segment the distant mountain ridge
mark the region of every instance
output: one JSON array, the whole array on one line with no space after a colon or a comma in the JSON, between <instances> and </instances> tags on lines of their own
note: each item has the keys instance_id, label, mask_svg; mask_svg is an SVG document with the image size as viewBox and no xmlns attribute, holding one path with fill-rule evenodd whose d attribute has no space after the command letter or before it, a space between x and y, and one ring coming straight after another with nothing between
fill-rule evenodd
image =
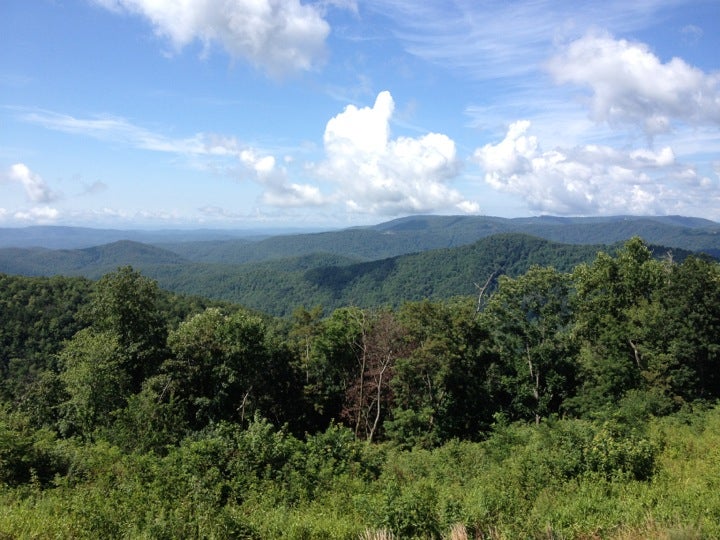
<instances>
[{"instance_id":1,"label":"distant mountain ridge","mask_svg":"<svg viewBox=\"0 0 720 540\"><path fill-rule=\"evenodd\" d=\"M177 254L151 245L126 240L122 240L108 244L81 249L67 250L55 250L44 248L0 248L0 272L30 276L58 275L79 276L94 278L115 270L118 266L131 265L139 267L166 265L182 265L189 262Z\"/></svg>"},{"instance_id":2,"label":"distant mountain ridge","mask_svg":"<svg viewBox=\"0 0 720 540\"><path fill-rule=\"evenodd\" d=\"M311 231L259 229L253 230L128 230L54 226L36 226L20 228L0 228L0 247L35 247L53 249L80 249L127 240L165 247L193 260L212 262L248 262L277 257L300 255L315 251L326 251L367 260L432 249L469 244L483 237L498 233L517 232L561 242L582 244L593 243L607 244L625 240L636 234L649 242L691 250L720 249L720 223L700 218L677 216L539 217L505 218L486 216L450 216L418 215L399 218L374 225L325 231ZM377 246L367 247L367 241L374 241Z\"/></svg>"},{"instance_id":3,"label":"distant mountain ridge","mask_svg":"<svg viewBox=\"0 0 720 540\"><path fill-rule=\"evenodd\" d=\"M63 226L30 226L14 228L0 228L0 248L12 247L58 249L81 249L124 240L153 244L167 242L216 241L245 239L255 240L278 234L289 234L300 231L290 229L280 230L264 229L242 230L208 229L169 229L165 230L117 229L109 229Z\"/></svg>"},{"instance_id":4,"label":"distant mountain ridge","mask_svg":"<svg viewBox=\"0 0 720 540\"><path fill-rule=\"evenodd\" d=\"M482 238L471 244L367 261L329 253L313 253L242 264L195 262L183 258L171 251L135 242L126 241L80 250L59 250L10 248L0 249L0 272L27 275L80 275L95 278L128 264L157 281L162 288L176 292L235 302L253 309L280 316L288 316L296 307L321 305L329 310L346 305L369 307L400 304L405 301L448 298L453 296L474 294L476 285L492 274L520 275L532 265L552 266L561 271L568 271L578 264L592 261L599 250L612 251L613 246L564 244L518 233L503 233ZM681 260L691 252L671 249L676 260ZM657 248L662 256L670 248Z\"/></svg>"},{"instance_id":5,"label":"distant mountain ridge","mask_svg":"<svg viewBox=\"0 0 720 540\"><path fill-rule=\"evenodd\" d=\"M241 264L314 253L329 253L369 261L435 249L457 247L470 244L482 238L503 233L527 234L560 243L607 245L625 241L634 236L639 236L649 243L673 248L706 253L716 257L720 255L720 224L708 220L678 216L656 217L635 217L625 216L594 218L562 218L547 216L511 219L481 216L410 216L372 226L309 234L279 235L252 242L234 240L218 242L165 243L160 246L196 262L219 262L231 264Z\"/></svg>"},{"instance_id":6,"label":"distant mountain ridge","mask_svg":"<svg viewBox=\"0 0 720 540\"><path fill-rule=\"evenodd\" d=\"M170 231L153 233L160 242L146 243L125 239L80 249L0 248L0 272L32 276L63 275L96 278L129 264L159 282L160 286L171 291L236 302L275 315L288 315L298 306L322 305L329 309L345 305L373 306L398 304L403 301L473 294L475 285L494 272L518 275L534 264L552 266L566 272L579 263L591 261L599 250L608 250L634 236L640 236L650 245L661 246L660 253L671 251L678 260L696 251L720 258L720 223L682 216L652 217L562 218L549 216L511 219L477 216L412 216L369 226L322 232L241 238L222 231ZM51 228L19 232L26 239L45 230L47 243L76 242L127 233L143 235L143 231L112 231ZM0 238L12 239L8 229L1 229Z\"/></svg>"}]
</instances>

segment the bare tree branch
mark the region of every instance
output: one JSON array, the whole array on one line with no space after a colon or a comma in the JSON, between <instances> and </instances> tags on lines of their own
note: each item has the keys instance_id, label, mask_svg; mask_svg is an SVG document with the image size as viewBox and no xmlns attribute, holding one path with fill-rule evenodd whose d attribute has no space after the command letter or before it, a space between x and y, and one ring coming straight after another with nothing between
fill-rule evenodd
<instances>
[{"instance_id":1,"label":"bare tree branch","mask_svg":"<svg viewBox=\"0 0 720 540\"><path fill-rule=\"evenodd\" d=\"M476 317L482 311L484 294L494 278L499 271L500 270L494 270L488 278L482 287L478 283L474 283L476 287L479 291L478 300L476 310Z\"/></svg>"}]
</instances>

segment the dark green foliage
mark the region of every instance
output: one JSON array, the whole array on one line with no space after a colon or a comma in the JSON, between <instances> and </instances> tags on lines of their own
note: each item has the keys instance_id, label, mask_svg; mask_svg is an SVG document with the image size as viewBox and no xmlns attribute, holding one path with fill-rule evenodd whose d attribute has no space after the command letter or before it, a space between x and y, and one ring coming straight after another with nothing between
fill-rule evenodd
<instances>
[{"instance_id":1,"label":"dark green foliage","mask_svg":"<svg viewBox=\"0 0 720 540\"><path fill-rule=\"evenodd\" d=\"M92 284L83 278L30 278L16 277L0 274L0 396L17 401L24 401L29 386L35 384L44 371L55 369L55 356L60 349L64 340L68 339L84 325L77 314L87 302Z\"/></svg>"},{"instance_id":2,"label":"dark green foliage","mask_svg":"<svg viewBox=\"0 0 720 540\"><path fill-rule=\"evenodd\" d=\"M318 426L328 426L332 420L339 418L345 401L346 394L357 374L359 353L361 349L364 314L359 308L341 308L333 312L327 319L323 320L306 353L304 392Z\"/></svg>"},{"instance_id":3,"label":"dark green foliage","mask_svg":"<svg viewBox=\"0 0 720 540\"><path fill-rule=\"evenodd\" d=\"M408 330L413 347L407 356L398 360L392 384L395 396L395 406L391 420L387 424L388 437L404 446L419 445L429 447L453 437L477 438L491 419L492 389L487 386L487 372L493 358L489 349L489 333L476 319L472 303L464 299L444 304L427 302L405 304L398 315Z\"/></svg>"},{"instance_id":4,"label":"dark green foliage","mask_svg":"<svg viewBox=\"0 0 720 540\"><path fill-rule=\"evenodd\" d=\"M720 268L718 264L701 258L690 257L681 263L669 266L669 276L654 298L660 309L659 320L648 317L651 336L659 341L666 359L659 368L663 371L659 376L665 377L673 395L688 400L714 398L720 395L720 317Z\"/></svg>"},{"instance_id":5,"label":"dark green foliage","mask_svg":"<svg viewBox=\"0 0 720 540\"><path fill-rule=\"evenodd\" d=\"M514 277L524 273L531 265L552 266L561 271L569 271L578 263L592 260L600 246L559 244L536 236L557 239L553 233L580 225L568 220L501 220L497 218L442 218L437 216L387 223L372 229L351 229L338 232L274 237L255 242L247 240L208 244L206 254L197 243L168 246L184 256L130 241L76 251L29 250L7 253L0 248L0 270L33 275L64 273L97 277L120 265L130 264L157 280L164 289L234 302L274 315L289 316L297 306L322 304L329 310L350 305L365 307L398 306L404 301L415 301L428 298L437 300L474 293L473 284L491 273L500 271ZM638 220L626 220L621 234L612 236L612 242L629 237ZM675 259L680 260L690 253L671 242ZM569 232L568 242L587 245ZM669 248L659 248L659 256L667 253ZM592 228L604 224L592 221Z\"/></svg>"},{"instance_id":6,"label":"dark green foliage","mask_svg":"<svg viewBox=\"0 0 720 540\"><path fill-rule=\"evenodd\" d=\"M112 424L100 433L103 437L129 452L152 452L163 456L169 448L179 443L190 431L186 404L172 395L166 396L170 381L166 375L157 375L146 380L141 391L128 397L122 408L115 409L112 413Z\"/></svg>"},{"instance_id":7,"label":"dark green foliage","mask_svg":"<svg viewBox=\"0 0 720 540\"><path fill-rule=\"evenodd\" d=\"M539 421L549 415L558 413L564 401L572 396L576 387L576 347L568 334L572 321L573 313L570 303L571 278L550 268L533 267L515 280L501 275L497 292L493 294L482 313L482 318L487 326L492 329L493 343L499 357L492 375L498 379L498 392L505 411L511 418Z\"/></svg>"},{"instance_id":8,"label":"dark green foliage","mask_svg":"<svg viewBox=\"0 0 720 540\"><path fill-rule=\"evenodd\" d=\"M11 411L7 405L0 404L0 486L5 485L15 486L30 483L35 483L38 487L48 485L56 474L63 474L67 472L68 464L62 449L52 432L46 429L36 430L26 416L16 411Z\"/></svg>"},{"instance_id":9,"label":"dark green foliage","mask_svg":"<svg viewBox=\"0 0 720 540\"><path fill-rule=\"evenodd\" d=\"M643 365L638 343L642 330L634 316L637 309L648 304L662 281L661 264L652 258L647 246L637 237L627 243L616 258L601 252L591 265L581 265L576 268L573 278L576 290L574 301L574 336L580 349L580 367L583 384L577 403L582 407L584 401L591 410L615 402L626 392L641 387Z\"/></svg>"},{"instance_id":10,"label":"dark green foliage","mask_svg":"<svg viewBox=\"0 0 720 540\"><path fill-rule=\"evenodd\" d=\"M97 282L85 317L94 330L111 334L117 341L117 345L122 353L121 365L130 378L130 388L134 391L138 391L144 379L156 373L161 361L165 355L165 343L167 336L167 326L159 307L160 290L156 282L145 277L131 267L125 266L112 273L106 275Z\"/></svg>"},{"instance_id":11,"label":"dark green foliage","mask_svg":"<svg viewBox=\"0 0 720 540\"><path fill-rule=\"evenodd\" d=\"M300 394L290 364L290 355L281 344L273 342L260 318L241 311L226 316L217 308L210 308L191 317L170 334L168 341L171 357L161 368L166 381L162 392L164 400L174 401L185 410L184 418L194 430L213 422L231 420L241 423L258 411L279 422L288 421L291 407L297 404Z\"/></svg>"}]
</instances>

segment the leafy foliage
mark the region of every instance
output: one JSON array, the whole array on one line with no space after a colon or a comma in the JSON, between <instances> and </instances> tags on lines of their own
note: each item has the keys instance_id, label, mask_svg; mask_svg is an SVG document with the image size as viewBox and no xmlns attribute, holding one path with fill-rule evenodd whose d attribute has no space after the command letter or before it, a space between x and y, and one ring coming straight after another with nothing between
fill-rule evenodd
<instances>
[{"instance_id":1,"label":"leafy foliage","mask_svg":"<svg viewBox=\"0 0 720 540\"><path fill-rule=\"evenodd\" d=\"M706 258L656 259L641 239L632 239L615 253L602 253L568 271L536 264L515 275L502 275L480 295L411 302L375 309L356 307L297 309L292 318L281 320L236 306L174 296L133 268L122 267L93 284L82 279L2 277L0 331L4 356L0 428L0 537L78 537L354 538L373 529L400 538L440 538L453 533L479 537L718 537L720 508L717 450L720 439L718 356L720 349L720 265ZM492 240L529 258L553 246L534 239L508 236ZM496 267L512 268L512 256L483 254ZM395 268L387 268L382 283L391 283Z\"/></svg>"}]
</instances>

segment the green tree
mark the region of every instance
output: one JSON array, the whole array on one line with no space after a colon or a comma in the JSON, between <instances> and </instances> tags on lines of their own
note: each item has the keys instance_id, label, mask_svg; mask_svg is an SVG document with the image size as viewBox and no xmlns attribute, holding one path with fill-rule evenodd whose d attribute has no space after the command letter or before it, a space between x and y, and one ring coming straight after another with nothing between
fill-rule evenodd
<instances>
[{"instance_id":1,"label":"green tree","mask_svg":"<svg viewBox=\"0 0 720 540\"><path fill-rule=\"evenodd\" d=\"M162 455L166 453L168 448L179 443L189 432L184 403L171 394L167 395L171 382L167 374L160 374L145 380L142 391L128 397L125 407L114 413L115 420L111 428L105 434L109 441L128 451L141 452L151 452Z\"/></svg>"},{"instance_id":2,"label":"green tree","mask_svg":"<svg viewBox=\"0 0 720 540\"><path fill-rule=\"evenodd\" d=\"M476 319L473 298L444 302L420 302L403 304L397 316L408 332L409 347L407 355L398 359L395 368L396 373L392 383L395 404L391 420L386 422L386 430L389 437L404 446L432 446L454 437L478 438L492 420L491 401L487 383L487 370L491 363L488 334L481 322Z\"/></svg>"},{"instance_id":3,"label":"green tree","mask_svg":"<svg viewBox=\"0 0 720 540\"><path fill-rule=\"evenodd\" d=\"M681 379L673 383L674 392L679 395L684 387L686 399L717 399L720 395L720 263L694 257L689 257L681 264L673 267L673 272L660 298L671 320L659 330L664 330L664 335L672 336L670 351L677 360L677 369L681 366L683 371L689 369L692 373L692 384L687 384Z\"/></svg>"},{"instance_id":4,"label":"green tree","mask_svg":"<svg viewBox=\"0 0 720 540\"><path fill-rule=\"evenodd\" d=\"M661 392L677 403L699 399L714 399L720 396L720 376L717 369L720 358L720 266L714 262L690 256L679 264L669 261L664 262L664 273L662 285L657 288L650 302L641 303L631 311L631 317L637 329L638 337L635 347L647 389Z\"/></svg>"},{"instance_id":5,"label":"green tree","mask_svg":"<svg viewBox=\"0 0 720 540\"><path fill-rule=\"evenodd\" d=\"M307 369L307 375L304 391L305 398L313 412L314 419L311 423L313 431L324 430L332 420L339 418L345 402L347 392L357 375L358 360L362 346L362 336L364 312L356 307L345 307L333 311L331 315L322 321L317 335L312 343Z\"/></svg>"},{"instance_id":6,"label":"green tree","mask_svg":"<svg viewBox=\"0 0 720 540\"><path fill-rule=\"evenodd\" d=\"M555 269L533 266L523 275L515 279L504 276L500 277L498 290L491 296L482 314L486 327L491 328L499 362L497 368L500 375L500 385L510 418L533 419L537 422L550 414L558 412L563 401L573 393L575 384L575 350L567 335L572 319L572 310L570 304L570 280L568 275L559 273Z\"/></svg>"},{"instance_id":7,"label":"green tree","mask_svg":"<svg viewBox=\"0 0 720 540\"><path fill-rule=\"evenodd\" d=\"M573 334L579 345L581 386L576 397L568 404L578 412L589 412L615 403L626 391L643 387L643 364L640 341L643 334L644 317L637 317L638 310L647 306L663 283L665 273L662 263L653 259L650 251L641 239L633 238L622 247L615 257L601 252L591 265L579 265L572 274L576 293L573 299L574 323Z\"/></svg>"},{"instance_id":8,"label":"green tree","mask_svg":"<svg viewBox=\"0 0 720 540\"><path fill-rule=\"evenodd\" d=\"M159 306L160 291L156 282L145 277L128 265L106 275L97 282L93 295L85 316L94 329L100 332L108 332L114 335L123 353L122 365L130 377L131 387L134 392L139 391L145 378L155 374L165 356L165 347L167 335L167 325Z\"/></svg>"},{"instance_id":9,"label":"green tree","mask_svg":"<svg viewBox=\"0 0 720 540\"><path fill-rule=\"evenodd\" d=\"M61 277L45 278L32 278L0 274L0 396L20 406L32 399L29 395L37 390L31 387L40 384L45 372L57 372L56 357L64 341L71 338L83 325L78 316L78 311L86 304L91 284L86 279Z\"/></svg>"},{"instance_id":10,"label":"green tree","mask_svg":"<svg viewBox=\"0 0 720 540\"><path fill-rule=\"evenodd\" d=\"M27 416L18 411L14 410L5 403L0 403L0 484L4 488L30 482L46 485L50 483L56 474L64 474L68 469L67 457L57 445L54 433L46 429L34 429L30 420Z\"/></svg>"},{"instance_id":11,"label":"green tree","mask_svg":"<svg viewBox=\"0 0 720 540\"><path fill-rule=\"evenodd\" d=\"M108 332L97 332L91 329L85 329L78 332L65 346L60 355L62 370L60 378L64 384L68 399L62 405L64 425L62 431L68 434L78 433L85 437L91 437L96 429L110 426L112 419L111 413L123 407L129 392L130 378L122 367L124 359L122 348L116 335Z\"/></svg>"},{"instance_id":12,"label":"green tree","mask_svg":"<svg viewBox=\"0 0 720 540\"><path fill-rule=\"evenodd\" d=\"M268 336L265 325L259 317L240 311L227 315L217 308L208 309L191 317L169 334L168 342L172 357L163 364L162 371L168 378L165 395L185 403L187 420L190 426L197 429L212 421L232 420L244 423L256 410L278 421L285 421L289 415L287 402L299 396L299 391L294 393L293 373L289 366L290 353Z\"/></svg>"},{"instance_id":13,"label":"green tree","mask_svg":"<svg viewBox=\"0 0 720 540\"><path fill-rule=\"evenodd\" d=\"M293 313L291 318L292 324L289 334L289 338L295 351L300 363L300 368L304 372L306 383L309 382L309 374L314 342L320 334L322 321L323 309L319 304L310 310L303 307L297 308Z\"/></svg>"}]
</instances>

